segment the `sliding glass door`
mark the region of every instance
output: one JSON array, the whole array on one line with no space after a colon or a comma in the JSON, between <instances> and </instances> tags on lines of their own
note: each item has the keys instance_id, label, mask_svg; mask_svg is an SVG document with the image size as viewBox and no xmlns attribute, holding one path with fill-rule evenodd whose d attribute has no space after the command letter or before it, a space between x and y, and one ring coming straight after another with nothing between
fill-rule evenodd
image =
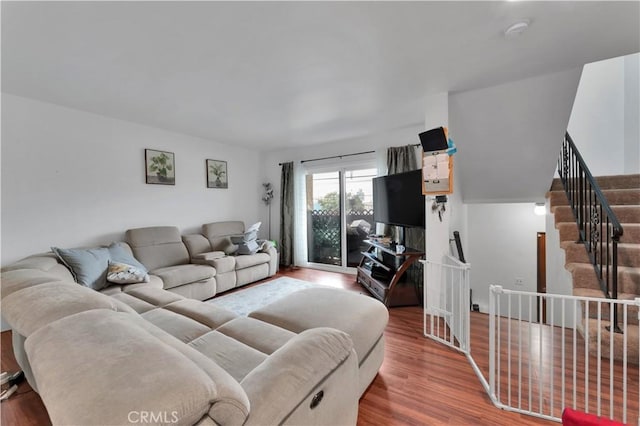
<instances>
[{"instance_id":1,"label":"sliding glass door","mask_svg":"<svg viewBox=\"0 0 640 426\"><path fill-rule=\"evenodd\" d=\"M361 253L366 247L363 241L369 233L375 231L373 218L372 180L377 174L376 168L342 169L306 174L307 223L307 248L308 260L311 264L328 265L339 267L356 267L361 259Z\"/></svg>"}]
</instances>

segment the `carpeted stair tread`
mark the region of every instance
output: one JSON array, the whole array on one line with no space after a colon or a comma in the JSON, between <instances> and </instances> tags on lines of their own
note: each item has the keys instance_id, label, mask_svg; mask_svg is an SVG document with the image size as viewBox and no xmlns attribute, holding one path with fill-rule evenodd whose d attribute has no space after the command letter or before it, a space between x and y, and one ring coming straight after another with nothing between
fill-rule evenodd
<instances>
[{"instance_id":1,"label":"carpeted stair tread","mask_svg":"<svg viewBox=\"0 0 640 426\"><path fill-rule=\"evenodd\" d=\"M580 302L581 308L583 315L587 315L588 313L590 319L598 319L598 315L600 316L600 320L608 323L612 318L609 314L611 307L611 303L606 302L599 303L594 301L592 302ZM638 306L634 303L626 306L627 314L627 324L634 325L638 325ZM579 289L574 292L574 296L585 297L602 298L602 291ZM618 305L618 324L622 324L624 319L624 305ZM628 294L623 294L618 296L618 300L634 300L635 296ZM600 311L598 314L598 305L600 305ZM588 304L589 312L587 312L587 306Z\"/></svg>"},{"instance_id":2,"label":"carpeted stair tread","mask_svg":"<svg viewBox=\"0 0 640 426\"><path fill-rule=\"evenodd\" d=\"M598 289L586 288L576 288L572 291L574 296L584 297L603 298L604 294L602 290ZM618 293L618 300L633 300L639 296L631 293ZM593 309L589 312L593 314Z\"/></svg>"},{"instance_id":3,"label":"carpeted stair tread","mask_svg":"<svg viewBox=\"0 0 640 426\"><path fill-rule=\"evenodd\" d=\"M640 268L640 244L624 243L620 243L618 246L618 265ZM570 263L591 263L585 247L583 243L577 243L573 241L565 241L560 244L565 251L565 266Z\"/></svg>"},{"instance_id":4,"label":"carpeted stair tread","mask_svg":"<svg viewBox=\"0 0 640 426\"><path fill-rule=\"evenodd\" d=\"M618 246L618 266L627 266L631 267L640 268L640 244L634 243L619 243Z\"/></svg>"},{"instance_id":5,"label":"carpeted stair tread","mask_svg":"<svg viewBox=\"0 0 640 426\"><path fill-rule=\"evenodd\" d=\"M555 226L558 230L560 234L560 241L578 241L579 236L577 223L573 222L556 222ZM620 239L620 243L640 243L640 223L628 223L623 225L623 234Z\"/></svg>"},{"instance_id":6,"label":"carpeted stair tread","mask_svg":"<svg viewBox=\"0 0 640 426\"><path fill-rule=\"evenodd\" d=\"M627 223L623 225L623 234L620 240L621 243L640 243L640 223ZM639 221L640 222L640 218Z\"/></svg>"},{"instance_id":7,"label":"carpeted stair tread","mask_svg":"<svg viewBox=\"0 0 640 426\"><path fill-rule=\"evenodd\" d=\"M630 223L640 223L640 205L612 205L611 209L618 219L621 224ZM575 221L575 217L571 207L567 205L568 206L556 206L553 211L556 222L568 222Z\"/></svg>"},{"instance_id":8,"label":"carpeted stair tread","mask_svg":"<svg viewBox=\"0 0 640 426\"><path fill-rule=\"evenodd\" d=\"M578 241L579 236L578 225L574 222L555 222L555 228L558 229L560 236L560 241Z\"/></svg>"},{"instance_id":9,"label":"carpeted stair tread","mask_svg":"<svg viewBox=\"0 0 640 426\"><path fill-rule=\"evenodd\" d=\"M632 174L628 175L601 176L595 178L598 185L602 190L609 189L627 189L640 188L640 174ZM555 178L552 183L551 188L552 191L557 190L563 190L563 186L561 181L559 178Z\"/></svg>"},{"instance_id":10,"label":"carpeted stair tread","mask_svg":"<svg viewBox=\"0 0 640 426\"><path fill-rule=\"evenodd\" d=\"M632 189L613 189L603 190L603 193L610 205L640 205L640 189L634 188ZM550 200L550 204L552 208L556 206L564 206L569 205L569 201L564 190L558 191L551 191L546 195Z\"/></svg>"},{"instance_id":11,"label":"carpeted stair tread","mask_svg":"<svg viewBox=\"0 0 640 426\"><path fill-rule=\"evenodd\" d=\"M598 302L581 302L581 307L583 315L587 315L586 305L588 304L588 316L592 319L597 319L599 315L602 321L608 321L611 319L610 314L611 302L605 301L600 303L599 314L598 312ZM601 290L589 289L575 289L573 292L574 296L580 297L603 298L603 293ZM627 323L629 324L638 325L638 305L632 304L627 306ZM633 300L638 296L631 294L623 293L618 295L618 300ZM619 324L623 323L624 315L624 311L622 306L618 306L618 316Z\"/></svg>"},{"instance_id":12,"label":"carpeted stair tread","mask_svg":"<svg viewBox=\"0 0 640 426\"><path fill-rule=\"evenodd\" d=\"M598 332L599 326L601 331L600 344L600 353L603 358L609 359L612 351L614 360L622 360L625 352L624 342L625 336L627 341L626 356L629 363L637 364L639 355L640 347L638 335L638 324L628 324L626 333L613 333L613 351L610 347L610 341L611 333L605 328L609 325L609 321L601 321L599 325L597 319L590 319L588 326L588 338L590 343L589 348L590 355L598 356Z\"/></svg>"},{"instance_id":13,"label":"carpeted stair tread","mask_svg":"<svg viewBox=\"0 0 640 426\"><path fill-rule=\"evenodd\" d=\"M593 265L589 263L571 263L566 265L566 269L572 274L574 288L584 288L599 289L599 281L596 275ZM622 266L618 266L618 290L622 293L636 294L640 295L640 268L635 268Z\"/></svg>"}]
</instances>

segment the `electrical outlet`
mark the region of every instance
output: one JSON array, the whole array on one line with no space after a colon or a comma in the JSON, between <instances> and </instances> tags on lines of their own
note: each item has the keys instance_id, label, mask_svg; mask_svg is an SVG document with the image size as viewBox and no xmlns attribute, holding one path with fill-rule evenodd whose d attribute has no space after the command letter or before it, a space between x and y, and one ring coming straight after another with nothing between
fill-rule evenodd
<instances>
[{"instance_id":1,"label":"electrical outlet","mask_svg":"<svg viewBox=\"0 0 640 426\"><path fill-rule=\"evenodd\" d=\"M523 286L524 284L524 279L522 278L515 278L515 285L519 286Z\"/></svg>"}]
</instances>

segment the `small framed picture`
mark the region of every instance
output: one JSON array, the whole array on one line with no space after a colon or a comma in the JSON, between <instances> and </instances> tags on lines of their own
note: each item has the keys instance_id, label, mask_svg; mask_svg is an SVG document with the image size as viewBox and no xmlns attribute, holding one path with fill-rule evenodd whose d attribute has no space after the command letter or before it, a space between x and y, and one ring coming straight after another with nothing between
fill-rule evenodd
<instances>
[{"instance_id":1,"label":"small framed picture","mask_svg":"<svg viewBox=\"0 0 640 426\"><path fill-rule=\"evenodd\" d=\"M146 184L175 185L175 162L174 153L149 149L145 149Z\"/></svg>"},{"instance_id":2,"label":"small framed picture","mask_svg":"<svg viewBox=\"0 0 640 426\"><path fill-rule=\"evenodd\" d=\"M207 179L207 188L219 188L228 189L228 181L227 162L218 160L206 159Z\"/></svg>"}]
</instances>

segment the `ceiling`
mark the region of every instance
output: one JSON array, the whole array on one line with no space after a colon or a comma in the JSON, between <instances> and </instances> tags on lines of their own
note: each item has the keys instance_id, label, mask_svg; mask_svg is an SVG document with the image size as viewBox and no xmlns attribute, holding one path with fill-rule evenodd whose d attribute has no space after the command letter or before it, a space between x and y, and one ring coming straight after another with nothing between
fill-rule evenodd
<instances>
[{"instance_id":1,"label":"ceiling","mask_svg":"<svg viewBox=\"0 0 640 426\"><path fill-rule=\"evenodd\" d=\"M640 51L640 2L146 2L2 2L2 91L203 138L263 150L323 143L369 135L409 125L424 123L424 99L428 94L465 91L581 66L586 63ZM502 31L522 17L530 20L530 29L518 38L506 39Z\"/></svg>"}]
</instances>

